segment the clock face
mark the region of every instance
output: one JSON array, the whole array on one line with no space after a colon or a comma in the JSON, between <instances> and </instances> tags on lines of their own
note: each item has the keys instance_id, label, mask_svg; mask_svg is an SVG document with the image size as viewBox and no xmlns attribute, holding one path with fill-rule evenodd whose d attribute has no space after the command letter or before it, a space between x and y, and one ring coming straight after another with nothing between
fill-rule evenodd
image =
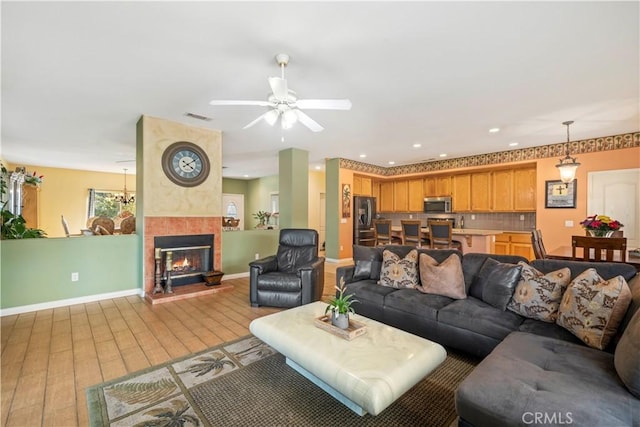
<instances>
[{"instance_id":1,"label":"clock face","mask_svg":"<svg viewBox=\"0 0 640 427\"><path fill-rule=\"evenodd\" d=\"M210 167L208 158L205 152L198 145L185 141L174 143L167 148L163 154L162 161L163 170L169 179L180 186L191 187L201 184L208 176Z\"/></svg>"}]
</instances>

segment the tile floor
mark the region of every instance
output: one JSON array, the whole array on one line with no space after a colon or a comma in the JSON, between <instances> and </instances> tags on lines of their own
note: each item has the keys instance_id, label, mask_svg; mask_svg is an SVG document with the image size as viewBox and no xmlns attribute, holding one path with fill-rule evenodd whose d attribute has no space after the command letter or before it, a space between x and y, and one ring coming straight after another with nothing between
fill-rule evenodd
<instances>
[{"instance_id":1,"label":"tile floor","mask_svg":"<svg viewBox=\"0 0 640 427\"><path fill-rule=\"evenodd\" d=\"M252 308L249 303L249 278L224 280L235 286L232 291L152 306L138 295L2 317L1 322L1 343L0 426L87 426L88 422L85 387L112 379L249 334L249 324L254 319L280 310L266 307ZM324 298L334 293L336 264L326 263Z\"/></svg>"}]
</instances>

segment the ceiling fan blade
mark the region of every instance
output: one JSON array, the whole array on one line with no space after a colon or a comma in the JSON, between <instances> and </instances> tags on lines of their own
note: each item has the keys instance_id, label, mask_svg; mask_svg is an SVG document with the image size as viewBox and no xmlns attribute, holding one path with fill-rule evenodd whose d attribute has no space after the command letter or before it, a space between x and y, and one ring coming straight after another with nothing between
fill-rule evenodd
<instances>
[{"instance_id":1,"label":"ceiling fan blade","mask_svg":"<svg viewBox=\"0 0 640 427\"><path fill-rule=\"evenodd\" d=\"M276 77L271 77L267 80L269 80L269 84L274 95L276 99L281 100L286 100L288 96L288 92L287 83L285 79Z\"/></svg>"},{"instance_id":2,"label":"ceiling fan blade","mask_svg":"<svg viewBox=\"0 0 640 427\"><path fill-rule=\"evenodd\" d=\"M256 124L266 116L269 112L268 112L261 115L257 118L245 126L244 125L243 129L247 129L255 125Z\"/></svg>"},{"instance_id":3,"label":"ceiling fan blade","mask_svg":"<svg viewBox=\"0 0 640 427\"><path fill-rule=\"evenodd\" d=\"M299 109L294 109L296 114L299 122L308 127L311 131L315 132L319 132L325 129L319 124Z\"/></svg>"},{"instance_id":4,"label":"ceiling fan blade","mask_svg":"<svg viewBox=\"0 0 640 427\"><path fill-rule=\"evenodd\" d=\"M301 109L319 109L342 110L350 110L352 106L350 99L300 99L296 101L296 106Z\"/></svg>"},{"instance_id":5,"label":"ceiling fan blade","mask_svg":"<svg viewBox=\"0 0 640 427\"><path fill-rule=\"evenodd\" d=\"M280 113L277 109L273 109L261 115L257 118L245 126L244 125L243 129L247 129L253 126L259 122L259 121L264 119L269 125L273 126L277 119Z\"/></svg>"},{"instance_id":6,"label":"ceiling fan blade","mask_svg":"<svg viewBox=\"0 0 640 427\"><path fill-rule=\"evenodd\" d=\"M240 100L212 100L209 104L214 106L218 105L223 106L274 106L273 103L266 101L262 101Z\"/></svg>"}]
</instances>

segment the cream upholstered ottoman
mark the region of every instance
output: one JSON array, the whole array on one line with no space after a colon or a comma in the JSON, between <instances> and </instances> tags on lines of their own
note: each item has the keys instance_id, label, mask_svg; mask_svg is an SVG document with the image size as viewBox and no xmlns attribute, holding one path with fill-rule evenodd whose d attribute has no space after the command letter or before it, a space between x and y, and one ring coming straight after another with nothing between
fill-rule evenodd
<instances>
[{"instance_id":1,"label":"cream upholstered ottoman","mask_svg":"<svg viewBox=\"0 0 640 427\"><path fill-rule=\"evenodd\" d=\"M313 320L324 314L326 303L315 302L256 319L250 323L250 329L253 334L285 356L288 364L338 400L360 415L366 414L377 415L442 363L446 357L446 350L438 344L367 318L355 315L353 319L366 325L367 332L350 341L341 338L315 326Z\"/></svg>"}]
</instances>

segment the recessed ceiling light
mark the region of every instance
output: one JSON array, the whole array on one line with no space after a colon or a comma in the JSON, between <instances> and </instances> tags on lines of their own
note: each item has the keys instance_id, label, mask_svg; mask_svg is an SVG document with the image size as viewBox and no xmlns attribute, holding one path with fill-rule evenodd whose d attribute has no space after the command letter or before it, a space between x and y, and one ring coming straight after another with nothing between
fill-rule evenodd
<instances>
[{"instance_id":1,"label":"recessed ceiling light","mask_svg":"<svg viewBox=\"0 0 640 427\"><path fill-rule=\"evenodd\" d=\"M316 167L315 165L315 169L317 170L321 170L322 167L317 165Z\"/></svg>"},{"instance_id":2,"label":"recessed ceiling light","mask_svg":"<svg viewBox=\"0 0 640 427\"><path fill-rule=\"evenodd\" d=\"M419 143L415 143L411 146L413 146L413 148L420 148L422 145Z\"/></svg>"},{"instance_id":3,"label":"recessed ceiling light","mask_svg":"<svg viewBox=\"0 0 640 427\"><path fill-rule=\"evenodd\" d=\"M246 177L244 178L248 178L250 176L246 174L242 176Z\"/></svg>"},{"instance_id":4,"label":"recessed ceiling light","mask_svg":"<svg viewBox=\"0 0 640 427\"><path fill-rule=\"evenodd\" d=\"M496 133L500 131L500 128L494 127L496 128L493 128L489 129L489 132L492 133Z\"/></svg>"},{"instance_id":5,"label":"recessed ceiling light","mask_svg":"<svg viewBox=\"0 0 640 427\"><path fill-rule=\"evenodd\" d=\"M359 157L362 158L366 158L366 154L360 154Z\"/></svg>"},{"instance_id":6,"label":"recessed ceiling light","mask_svg":"<svg viewBox=\"0 0 640 427\"><path fill-rule=\"evenodd\" d=\"M516 142L512 142L508 144L510 145L509 146L513 147L518 145L520 143Z\"/></svg>"},{"instance_id":7,"label":"recessed ceiling light","mask_svg":"<svg viewBox=\"0 0 640 427\"><path fill-rule=\"evenodd\" d=\"M388 164L393 165L395 164L395 161L389 161Z\"/></svg>"},{"instance_id":8,"label":"recessed ceiling light","mask_svg":"<svg viewBox=\"0 0 640 427\"><path fill-rule=\"evenodd\" d=\"M446 157L448 155L445 153L443 153L438 156L442 157Z\"/></svg>"}]
</instances>

